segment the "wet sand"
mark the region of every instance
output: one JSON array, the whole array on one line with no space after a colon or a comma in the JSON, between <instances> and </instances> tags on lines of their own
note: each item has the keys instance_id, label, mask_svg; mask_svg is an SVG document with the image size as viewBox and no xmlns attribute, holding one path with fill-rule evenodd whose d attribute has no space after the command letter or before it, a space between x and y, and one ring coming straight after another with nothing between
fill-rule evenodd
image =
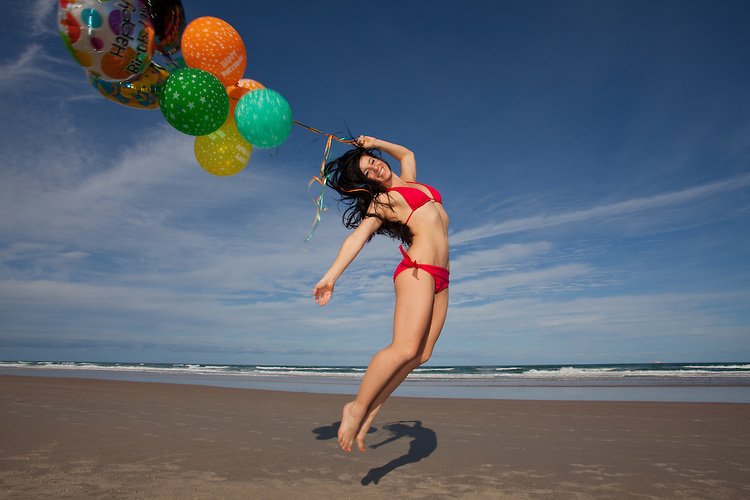
<instances>
[{"instance_id":1,"label":"wet sand","mask_svg":"<svg viewBox=\"0 0 750 500\"><path fill-rule=\"evenodd\" d=\"M725 403L666 403L484 400L394 398L387 403L369 437L367 453L341 453L335 439L340 410L347 396L84 379L2 376L0 380L0 498L328 498L750 498L750 405Z\"/></svg>"}]
</instances>

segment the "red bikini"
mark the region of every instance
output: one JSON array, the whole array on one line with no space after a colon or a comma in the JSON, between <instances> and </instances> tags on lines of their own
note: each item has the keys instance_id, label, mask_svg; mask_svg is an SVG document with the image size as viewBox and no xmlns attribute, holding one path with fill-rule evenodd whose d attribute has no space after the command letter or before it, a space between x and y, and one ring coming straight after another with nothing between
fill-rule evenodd
<instances>
[{"instance_id":1,"label":"red bikini","mask_svg":"<svg viewBox=\"0 0 750 500\"><path fill-rule=\"evenodd\" d=\"M407 269L413 268L416 270L422 269L433 277L435 287L435 295L448 287L449 283L449 270L444 267L426 264L419 264L411 259L402 246L399 249L403 255L403 259L399 264L396 269L393 276L394 281L401 272ZM388 191L396 191L403 197L412 210L404 224L407 224L411 217L418 208L431 201L434 201L442 204L442 198L439 192L430 186L421 183L411 182L413 184L419 184L425 187L430 193L431 197L418 188L405 186L388 188Z\"/></svg>"},{"instance_id":2,"label":"red bikini","mask_svg":"<svg viewBox=\"0 0 750 500\"><path fill-rule=\"evenodd\" d=\"M431 186L415 182L409 182L412 184L418 184L428 189L432 197L429 196L420 189L406 186L400 187L394 187L388 188L388 191L395 191L402 195L406 202L412 209L412 211L404 223L406 225L415 211L422 206L430 201L434 201L438 203L442 204L442 198L439 192Z\"/></svg>"}]
</instances>

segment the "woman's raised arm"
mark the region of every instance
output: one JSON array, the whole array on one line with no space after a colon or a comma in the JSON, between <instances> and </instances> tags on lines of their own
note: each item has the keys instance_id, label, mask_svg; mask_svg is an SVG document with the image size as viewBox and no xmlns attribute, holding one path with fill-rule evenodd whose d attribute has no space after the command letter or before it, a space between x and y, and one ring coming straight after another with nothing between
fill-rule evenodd
<instances>
[{"instance_id":1,"label":"woman's raised arm","mask_svg":"<svg viewBox=\"0 0 750 500\"><path fill-rule=\"evenodd\" d=\"M361 146L367 149L373 148L384 152L398 160L401 166L400 177L405 181L416 181L416 162L414 153L406 147L393 143L372 137L368 136L361 136L355 141Z\"/></svg>"}]
</instances>

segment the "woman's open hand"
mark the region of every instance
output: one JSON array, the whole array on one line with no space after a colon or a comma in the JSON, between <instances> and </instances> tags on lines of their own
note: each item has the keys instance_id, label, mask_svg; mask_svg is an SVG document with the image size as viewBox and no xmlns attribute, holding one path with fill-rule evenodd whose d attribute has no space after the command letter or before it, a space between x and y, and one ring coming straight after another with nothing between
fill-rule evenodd
<instances>
[{"instance_id":1,"label":"woman's open hand","mask_svg":"<svg viewBox=\"0 0 750 500\"><path fill-rule=\"evenodd\" d=\"M334 280L323 278L315 285L313 292L315 298L315 302L322 306L326 305L330 299L333 293L335 282Z\"/></svg>"}]
</instances>

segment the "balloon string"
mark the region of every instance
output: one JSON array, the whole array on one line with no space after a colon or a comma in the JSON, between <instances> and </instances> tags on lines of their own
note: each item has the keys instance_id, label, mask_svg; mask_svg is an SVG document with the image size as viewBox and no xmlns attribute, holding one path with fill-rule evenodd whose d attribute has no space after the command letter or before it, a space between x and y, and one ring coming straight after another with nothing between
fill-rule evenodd
<instances>
[{"instance_id":1,"label":"balloon string","mask_svg":"<svg viewBox=\"0 0 750 500\"><path fill-rule=\"evenodd\" d=\"M319 172L319 176L313 176L308 183L308 193L313 184L316 182L321 185L321 190L317 197L310 196L315 206L315 214L313 223L310 231L305 239L306 242L311 240L322 217L322 213L327 211L324 201L325 188L328 182L328 178L325 172L325 167L331 152L332 144L334 140L341 143L356 145L355 139L348 139L340 138L332 134L326 133L295 120L294 119L293 123L314 133L327 136Z\"/></svg>"},{"instance_id":2,"label":"balloon string","mask_svg":"<svg viewBox=\"0 0 750 500\"><path fill-rule=\"evenodd\" d=\"M356 141L352 138L346 139L338 137L332 134L327 133L320 130L304 124L296 120L293 120L293 123L314 133L327 136L338 142L343 143L355 145Z\"/></svg>"}]
</instances>

